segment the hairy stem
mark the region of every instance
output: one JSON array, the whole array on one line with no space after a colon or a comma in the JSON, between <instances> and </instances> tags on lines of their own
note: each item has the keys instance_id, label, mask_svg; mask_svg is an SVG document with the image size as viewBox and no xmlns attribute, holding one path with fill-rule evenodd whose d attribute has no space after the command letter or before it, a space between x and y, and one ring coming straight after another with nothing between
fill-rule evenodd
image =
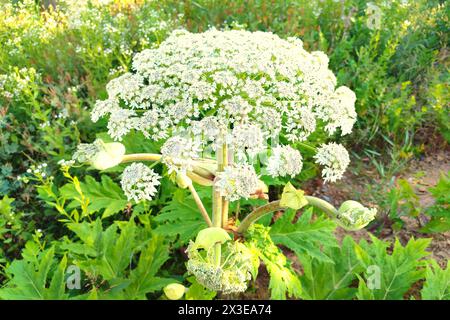
<instances>
[{"instance_id":1,"label":"hairy stem","mask_svg":"<svg viewBox=\"0 0 450 320\"><path fill-rule=\"evenodd\" d=\"M249 228L251 224L255 222L260 218L267 214L277 210L282 210L287 208L280 205L280 200L277 200L264 205L257 208L248 215L242 222L239 226L237 230L238 233L243 233ZM335 207L326 201L316 197L310 196L304 196L308 202L308 204L321 210L327 214L331 218L336 218L337 211Z\"/></svg>"},{"instance_id":2,"label":"hairy stem","mask_svg":"<svg viewBox=\"0 0 450 320\"><path fill-rule=\"evenodd\" d=\"M186 174L191 180L201 185L206 186L212 186L213 184L213 180L206 178L195 173L196 172L187 171Z\"/></svg>"},{"instance_id":3,"label":"hairy stem","mask_svg":"<svg viewBox=\"0 0 450 320\"><path fill-rule=\"evenodd\" d=\"M220 193L216 188L215 184L214 182L213 189L213 217L212 222L214 227L223 227L223 219L224 209L226 210L226 214L228 214L228 203L225 203L223 198ZM216 158L217 160L217 168L216 173L223 172L225 166L228 160L227 159L228 156L225 144L221 145L223 146L217 148ZM219 243L214 246L215 261L216 265L220 267L221 253L221 247Z\"/></svg>"},{"instance_id":4,"label":"hairy stem","mask_svg":"<svg viewBox=\"0 0 450 320\"><path fill-rule=\"evenodd\" d=\"M212 222L214 227L221 227L222 219L221 221L222 203L222 199L219 192L213 186L213 213Z\"/></svg>"},{"instance_id":5,"label":"hairy stem","mask_svg":"<svg viewBox=\"0 0 450 320\"><path fill-rule=\"evenodd\" d=\"M238 221L239 217L240 209L240 201L238 201L236 206L235 213L235 221Z\"/></svg>"},{"instance_id":6,"label":"hairy stem","mask_svg":"<svg viewBox=\"0 0 450 320\"><path fill-rule=\"evenodd\" d=\"M283 209L285 207L280 206L280 200L276 200L261 206L252 211L246 218L242 221L237 230L238 233L243 233L248 229L250 225L258 220L258 219L267 214L277 210Z\"/></svg>"},{"instance_id":7,"label":"hairy stem","mask_svg":"<svg viewBox=\"0 0 450 320\"><path fill-rule=\"evenodd\" d=\"M312 151L317 152L317 149L314 147L310 145L303 142L297 142L297 144L303 147Z\"/></svg>"},{"instance_id":8,"label":"hairy stem","mask_svg":"<svg viewBox=\"0 0 450 320\"><path fill-rule=\"evenodd\" d=\"M122 163L128 162L141 161L156 161L161 160L162 156L161 154L143 153L139 153L135 154L130 154L124 155L122 159Z\"/></svg>"},{"instance_id":9,"label":"hairy stem","mask_svg":"<svg viewBox=\"0 0 450 320\"><path fill-rule=\"evenodd\" d=\"M195 201L202 215L208 226L208 227L212 227L213 225L208 213L205 208L197 192L192 183L189 183L188 186L189 190L190 190Z\"/></svg>"},{"instance_id":10,"label":"hairy stem","mask_svg":"<svg viewBox=\"0 0 450 320\"><path fill-rule=\"evenodd\" d=\"M226 227L228 223L229 202L229 201L224 198L226 197L222 197L222 218L221 216L222 222L222 227ZM228 148L226 143L223 143L222 148L222 172L224 169L228 164Z\"/></svg>"},{"instance_id":11,"label":"hairy stem","mask_svg":"<svg viewBox=\"0 0 450 320\"><path fill-rule=\"evenodd\" d=\"M220 191L219 193L216 189L214 185L213 188L213 216L212 223L214 227L221 227L222 225L221 212L222 214L222 198L220 195ZM214 247L214 251L215 261L216 266L220 266L221 254L221 247L220 243L216 243Z\"/></svg>"}]
</instances>

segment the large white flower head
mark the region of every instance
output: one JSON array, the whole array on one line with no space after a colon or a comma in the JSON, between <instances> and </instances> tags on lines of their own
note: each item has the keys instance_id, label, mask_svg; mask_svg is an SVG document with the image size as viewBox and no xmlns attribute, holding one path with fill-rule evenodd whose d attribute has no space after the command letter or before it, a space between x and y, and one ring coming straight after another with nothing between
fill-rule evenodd
<instances>
[{"instance_id":1,"label":"large white flower head","mask_svg":"<svg viewBox=\"0 0 450 320\"><path fill-rule=\"evenodd\" d=\"M161 178L154 170L141 163L134 163L129 166L125 168L122 174L121 186L129 201L133 200L137 202L143 200L147 200L151 201L157 192L156 188L160 183L159 179Z\"/></svg>"},{"instance_id":2,"label":"large white flower head","mask_svg":"<svg viewBox=\"0 0 450 320\"><path fill-rule=\"evenodd\" d=\"M240 30L222 31L211 29L205 32L194 34L184 30L176 30L156 48L145 50L135 56L132 63L133 70L111 81L107 86L108 100L97 102L92 113L92 120L96 121L103 116L109 116L108 132L114 139L119 140L131 130L141 131L148 137L155 140L170 138L178 127L190 128L192 135L201 134L201 148L212 147L223 132L229 132L226 141L232 146L238 147L237 155L258 153L267 140L281 133L289 142L305 141L319 126L332 136L339 129L341 134L348 134L352 129L356 116L354 110L355 96L351 90L344 87L336 88L336 78L328 67L328 57L322 52L309 53L303 49L302 42L298 39L292 38L285 40L269 32L252 32Z\"/></svg>"},{"instance_id":3,"label":"large white flower head","mask_svg":"<svg viewBox=\"0 0 450 320\"><path fill-rule=\"evenodd\" d=\"M254 167L246 163L243 163L225 167L224 172L219 173L215 186L220 193L229 201L235 201L244 198L248 199L259 187L259 180L254 168Z\"/></svg>"},{"instance_id":4,"label":"large white flower head","mask_svg":"<svg viewBox=\"0 0 450 320\"><path fill-rule=\"evenodd\" d=\"M314 158L315 158L317 163L324 166L322 171L322 175L325 181L335 182L336 180L341 179L346 169L350 162L350 160L348 152L341 144L333 143L324 144L320 146Z\"/></svg>"},{"instance_id":5,"label":"large white flower head","mask_svg":"<svg viewBox=\"0 0 450 320\"><path fill-rule=\"evenodd\" d=\"M290 175L289 176L293 177L300 173L303 165L302 157L299 151L294 149L289 146L278 146L272 149L272 154L268 160L267 170L270 175L274 177Z\"/></svg>"}]
</instances>

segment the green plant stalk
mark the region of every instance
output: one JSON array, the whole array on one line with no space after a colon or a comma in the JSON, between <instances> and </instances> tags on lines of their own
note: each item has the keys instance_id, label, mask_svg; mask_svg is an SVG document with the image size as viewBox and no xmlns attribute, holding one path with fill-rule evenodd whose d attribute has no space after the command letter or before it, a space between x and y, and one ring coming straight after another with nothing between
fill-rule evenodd
<instances>
[{"instance_id":1,"label":"green plant stalk","mask_svg":"<svg viewBox=\"0 0 450 320\"><path fill-rule=\"evenodd\" d=\"M208 213L201 200L199 196L192 183L192 182L188 184L188 187L191 192L194 199L202 215L208 226L209 227L213 227L213 225Z\"/></svg>"},{"instance_id":2,"label":"green plant stalk","mask_svg":"<svg viewBox=\"0 0 450 320\"><path fill-rule=\"evenodd\" d=\"M213 186L213 209L212 222L214 227L222 227L223 207L224 200L220 193L216 188L215 183ZM217 172L222 172L224 169L224 157L225 159L224 153L226 153L222 146L221 148L218 148L216 156L217 160ZM214 247L215 262L216 266L220 266L221 254L221 245L217 243Z\"/></svg>"},{"instance_id":3,"label":"green plant stalk","mask_svg":"<svg viewBox=\"0 0 450 320\"><path fill-rule=\"evenodd\" d=\"M213 206L212 223L214 227L222 227L222 221L221 217L222 215L222 197L220 196L220 192L218 192L215 188L215 186L213 186Z\"/></svg>"},{"instance_id":4,"label":"green plant stalk","mask_svg":"<svg viewBox=\"0 0 450 320\"><path fill-rule=\"evenodd\" d=\"M282 210L287 208L280 205L280 200L276 200L265 205L258 207L247 216L238 227L237 232L243 234L249 228L251 224L255 222L260 218L267 214L277 210ZM332 205L326 201L316 197L310 196L304 196L308 202L308 204L321 210L333 219L336 219L337 215L337 209Z\"/></svg>"},{"instance_id":5,"label":"green plant stalk","mask_svg":"<svg viewBox=\"0 0 450 320\"><path fill-rule=\"evenodd\" d=\"M219 192L215 189L215 186L213 186L213 210L212 223L214 227L221 227L221 223L222 221L221 217L222 209L222 199ZM214 249L215 264L218 268L220 266L221 254L221 247L220 243L216 243L218 244L215 244Z\"/></svg>"},{"instance_id":6,"label":"green plant stalk","mask_svg":"<svg viewBox=\"0 0 450 320\"><path fill-rule=\"evenodd\" d=\"M317 149L314 147L310 145L303 142L298 142L297 144L301 146L314 152L317 152Z\"/></svg>"},{"instance_id":7,"label":"green plant stalk","mask_svg":"<svg viewBox=\"0 0 450 320\"><path fill-rule=\"evenodd\" d=\"M227 227L228 223L229 201L224 198L226 197L221 197L222 199L222 213L221 218L222 222L221 223L222 227ZM228 158L229 154L228 147L226 143L224 143L222 147L222 172L224 169L228 164Z\"/></svg>"},{"instance_id":8,"label":"green plant stalk","mask_svg":"<svg viewBox=\"0 0 450 320\"><path fill-rule=\"evenodd\" d=\"M217 227L221 227L222 225L222 198L219 191L216 190L215 184L214 182L213 189L213 214L212 221L214 226ZM217 172L222 172L223 170L223 155L222 148L218 148L216 156L217 160Z\"/></svg>"},{"instance_id":9,"label":"green plant stalk","mask_svg":"<svg viewBox=\"0 0 450 320\"><path fill-rule=\"evenodd\" d=\"M162 156L161 154L143 153L137 153L135 154L130 154L124 155L122 159L122 163L138 161L157 161L161 160Z\"/></svg>"}]
</instances>

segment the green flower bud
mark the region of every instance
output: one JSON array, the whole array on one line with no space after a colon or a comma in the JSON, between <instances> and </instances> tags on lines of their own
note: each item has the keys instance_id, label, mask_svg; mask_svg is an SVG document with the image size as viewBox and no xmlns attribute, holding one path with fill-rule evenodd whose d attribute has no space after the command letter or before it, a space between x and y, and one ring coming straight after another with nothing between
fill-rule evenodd
<instances>
[{"instance_id":1,"label":"green flower bud","mask_svg":"<svg viewBox=\"0 0 450 320\"><path fill-rule=\"evenodd\" d=\"M345 228L351 230L356 230L364 228L366 226L375 218L377 210L374 208L367 208L358 202L352 200L348 200L343 203L339 209L337 215L338 222Z\"/></svg>"},{"instance_id":2,"label":"green flower bud","mask_svg":"<svg viewBox=\"0 0 450 320\"><path fill-rule=\"evenodd\" d=\"M181 284L175 283L173 283L168 285L163 289L164 293L169 300L178 300L182 298L186 291L186 288Z\"/></svg>"},{"instance_id":3,"label":"green flower bud","mask_svg":"<svg viewBox=\"0 0 450 320\"><path fill-rule=\"evenodd\" d=\"M122 159L125 154L125 148L123 144L117 142L109 143L104 143L101 139L97 139L91 144L80 144L77 149L73 156L73 159L79 162L84 163L88 163L92 165L95 169L100 170L104 170L115 166L121 163Z\"/></svg>"}]
</instances>

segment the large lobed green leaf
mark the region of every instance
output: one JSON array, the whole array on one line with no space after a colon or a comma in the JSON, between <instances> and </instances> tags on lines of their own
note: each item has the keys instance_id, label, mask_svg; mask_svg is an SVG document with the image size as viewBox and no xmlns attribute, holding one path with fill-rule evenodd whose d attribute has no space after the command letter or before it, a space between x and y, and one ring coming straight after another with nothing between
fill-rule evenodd
<instances>
[{"instance_id":1,"label":"large lobed green leaf","mask_svg":"<svg viewBox=\"0 0 450 320\"><path fill-rule=\"evenodd\" d=\"M389 243L371 236L372 243L370 244L363 240L359 245L355 245L356 254L364 269L363 275L359 276L358 299L379 300L401 300L412 285L424 276L424 261L421 260L429 254L426 249L432 239L417 239L411 238L408 243L404 246L396 239L391 255L387 251Z\"/></svg>"},{"instance_id":2,"label":"large lobed green leaf","mask_svg":"<svg viewBox=\"0 0 450 320\"><path fill-rule=\"evenodd\" d=\"M354 248L356 244L351 237L347 235L344 239L340 248L332 247L327 248L325 252L333 262L316 259L306 253L298 257L303 267L304 272L300 279L303 289L301 297L308 300L325 300L352 299L355 297L357 289L350 286L356 278L356 274L363 270L361 262L357 259Z\"/></svg>"},{"instance_id":3,"label":"large lobed green leaf","mask_svg":"<svg viewBox=\"0 0 450 320\"><path fill-rule=\"evenodd\" d=\"M141 252L137 266L130 273L129 278L131 282L129 286L125 290L125 297L131 299L146 299L145 294L159 290L170 283L174 283L174 280L169 278L164 278L156 276L161 267L169 258L169 252L168 247L164 242L164 237L153 236L150 242L147 243Z\"/></svg>"},{"instance_id":4,"label":"large lobed green leaf","mask_svg":"<svg viewBox=\"0 0 450 320\"><path fill-rule=\"evenodd\" d=\"M4 288L0 289L0 299L23 300L42 300L46 299L57 300L69 298L65 291L65 278L64 276L67 263L67 259L65 255L58 264L56 264L54 247L51 248L39 254L39 256L35 255L32 260L23 259L19 260L14 260L6 270L6 273L10 279Z\"/></svg>"},{"instance_id":5,"label":"large lobed green leaf","mask_svg":"<svg viewBox=\"0 0 450 320\"><path fill-rule=\"evenodd\" d=\"M442 174L436 186L429 188L429 190L435 199L435 203L432 207L427 208L425 213L431 217L431 219L420 231L428 233L439 232L445 232L450 230L450 182L449 173L445 174Z\"/></svg>"},{"instance_id":6,"label":"large lobed green leaf","mask_svg":"<svg viewBox=\"0 0 450 320\"><path fill-rule=\"evenodd\" d=\"M450 260L447 261L447 265L445 269L440 268L436 261L430 260L427 267L425 280L421 294L423 300L450 300Z\"/></svg>"},{"instance_id":7,"label":"large lobed green leaf","mask_svg":"<svg viewBox=\"0 0 450 320\"><path fill-rule=\"evenodd\" d=\"M163 278L157 275L161 266L169 259L169 248L162 237L152 234L149 240L139 236L141 231L132 220L125 222L117 222L103 231L100 218L93 222L72 223L67 226L79 237L80 241L63 244L62 248L68 250L75 260L77 264L85 273L95 277L99 276L108 283L107 290L92 289L89 298L96 299L145 299L147 293L158 291L168 284L175 281L169 278Z\"/></svg>"},{"instance_id":8,"label":"large lobed green leaf","mask_svg":"<svg viewBox=\"0 0 450 320\"><path fill-rule=\"evenodd\" d=\"M320 216L313 220L312 218L313 210L309 207L298 219L296 223L291 223L296 215L295 211L290 209L285 212L281 218L279 218L271 228L270 235L274 243L283 245L294 251L296 254L301 255L307 254L322 261L333 262L322 250L322 248L337 247L337 242L333 234L333 232L336 227L335 223L326 217Z\"/></svg>"},{"instance_id":9,"label":"large lobed green leaf","mask_svg":"<svg viewBox=\"0 0 450 320\"><path fill-rule=\"evenodd\" d=\"M174 245L178 247L188 243L192 238L193 240L200 230L207 228L207 224L203 219L195 202L192 197L185 194L185 190L179 189L174 194L172 199L153 220L159 224L155 231L157 233L169 237L176 238ZM203 202L206 208L211 208L209 197L203 197L204 201ZM203 191L198 193L200 196L204 195Z\"/></svg>"},{"instance_id":10,"label":"large lobed green leaf","mask_svg":"<svg viewBox=\"0 0 450 320\"><path fill-rule=\"evenodd\" d=\"M105 218L123 210L127 206L128 201L122 190L111 178L106 175L102 175L100 182L95 180L93 177L89 176L86 177L85 181L80 183L82 192L89 200L89 204L88 208L90 212L102 212L102 218ZM67 199L73 199L79 197L79 195L72 184L69 183L60 188L61 196ZM79 206L79 202L74 200L69 204L69 208L73 208Z\"/></svg>"}]
</instances>

